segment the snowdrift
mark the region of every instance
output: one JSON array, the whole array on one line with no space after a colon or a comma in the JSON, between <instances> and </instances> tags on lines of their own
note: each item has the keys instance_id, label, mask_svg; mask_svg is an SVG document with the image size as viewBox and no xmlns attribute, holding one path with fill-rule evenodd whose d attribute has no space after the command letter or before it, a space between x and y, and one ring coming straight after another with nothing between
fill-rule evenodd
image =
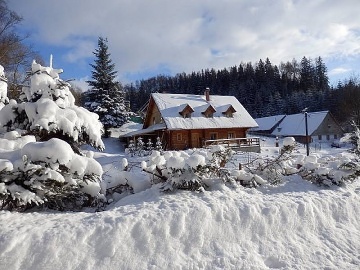
<instances>
[{"instance_id":1,"label":"snowdrift","mask_svg":"<svg viewBox=\"0 0 360 270\"><path fill-rule=\"evenodd\" d=\"M291 177L281 187L252 189L238 188L234 189L219 185L212 190L202 193L179 191L174 194L159 193L156 187L124 198L107 211L95 213L13 213L5 211L0 212L0 269L357 269L360 264L360 231L360 187L359 183L353 183L344 188L321 189L299 178Z\"/></svg>"}]
</instances>

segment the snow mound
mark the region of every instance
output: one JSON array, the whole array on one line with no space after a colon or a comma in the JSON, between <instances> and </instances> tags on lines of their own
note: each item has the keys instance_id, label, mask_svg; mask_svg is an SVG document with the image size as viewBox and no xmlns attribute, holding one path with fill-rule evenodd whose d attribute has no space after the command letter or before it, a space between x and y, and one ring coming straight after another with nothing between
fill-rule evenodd
<instances>
[{"instance_id":1,"label":"snow mound","mask_svg":"<svg viewBox=\"0 0 360 270\"><path fill-rule=\"evenodd\" d=\"M0 237L2 241L0 248L0 258L3 269L47 269L50 264L52 269L94 269L144 269L356 269L360 263L358 252L360 245L358 229L360 225L360 186L353 185L348 188L321 190L305 182L299 186L299 179L294 179L286 183L283 190L298 190L293 192L274 192L272 190L236 189L225 188L202 193L180 192L170 195L161 194L154 188L123 198L111 209L105 212L91 213L33 213L23 214L0 211Z\"/></svg>"}]
</instances>

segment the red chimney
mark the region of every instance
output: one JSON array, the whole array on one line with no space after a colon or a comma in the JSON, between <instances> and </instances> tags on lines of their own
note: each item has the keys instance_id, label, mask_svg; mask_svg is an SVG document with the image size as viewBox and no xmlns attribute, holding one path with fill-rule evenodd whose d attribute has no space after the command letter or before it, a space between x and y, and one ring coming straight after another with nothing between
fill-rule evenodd
<instances>
[{"instance_id":1,"label":"red chimney","mask_svg":"<svg viewBox=\"0 0 360 270\"><path fill-rule=\"evenodd\" d=\"M210 101L210 88L207 87L205 90L205 95L206 101Z\"/></svg>"}]
</instances>

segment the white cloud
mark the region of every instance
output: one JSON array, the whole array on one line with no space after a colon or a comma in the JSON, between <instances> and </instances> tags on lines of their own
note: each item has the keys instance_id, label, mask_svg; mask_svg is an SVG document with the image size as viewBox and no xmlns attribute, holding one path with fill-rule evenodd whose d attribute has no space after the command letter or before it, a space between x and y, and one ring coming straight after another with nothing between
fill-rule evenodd
<instances>
[{"instance_id":1,"label":"white cloud","mask_svg":"<svg viewBox=\"0 0 360 270\"><path fill-rule=\"evenodd\" d=\"M110 52L121 77L128 73L141 73L151 70L157 70L162 66L166 66L174 73L183 71L187 72L204 68L221 68L239 64L242 61L256 61L268 57L275 64L304 56L330 58L340 56L360 57L360 20L358 20L358 0L328 1L321 0L307 1L284 0L270 1L253 0L243 1L227 0L221 1L199 0L195 1L191 0L176 1L159 0L155 1L137 0L130 1L108 0L101 3L95 0L67 1L18 0L9 3L10 7L23 16L28 27L36 32L37 42L46 43L50 46L60 45L69 48L64 58L70 62L77 62L90 57L100 35L108 38Z\"/></svg>"},{"instance_id":2,"label":"white cloud","mask_svg":"<svg viewBox=\"0 0 360 270\"><path fill-rule=\"evenodd\" d=\"M347 68L340 67L336 68L335 68L329 71L329 75L331 76L334 75L338 75L351 72L351 69Z\"/></svg>"}]
</instances>

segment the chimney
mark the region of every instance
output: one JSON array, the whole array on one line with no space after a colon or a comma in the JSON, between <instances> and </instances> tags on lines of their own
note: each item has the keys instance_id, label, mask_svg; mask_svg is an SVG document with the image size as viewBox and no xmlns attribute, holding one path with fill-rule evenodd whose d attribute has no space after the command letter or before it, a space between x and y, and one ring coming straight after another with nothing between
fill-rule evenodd
<instances>
[{"instance_id":1,"label":"chimney","mask_svg":"<svg viewBox=\"0 0 360 270\"><path fill-rule=\"evenodd\" d=\"M205 94L204 92L205 95L206 101L210 101L210 88L207 87L205 90Z\"/></svg>"}]
</instances>

